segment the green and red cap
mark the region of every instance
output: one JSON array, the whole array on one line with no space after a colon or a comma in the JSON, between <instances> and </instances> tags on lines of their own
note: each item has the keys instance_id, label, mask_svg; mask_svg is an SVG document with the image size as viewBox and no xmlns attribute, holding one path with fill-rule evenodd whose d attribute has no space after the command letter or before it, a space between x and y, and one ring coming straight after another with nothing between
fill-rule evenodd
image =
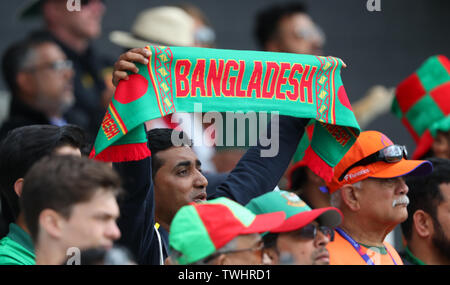
<instances>
[{"instance_id":1,"label":"green and red cap","mask_svg":"<svg viewBox=\"0 0 450 285\"><path fill-rule=\"evenodd\" d=\"M420 66L418 70L403 81L397 87L391 110L402 122L411 134L417 145L412 157L414 159L418 159L428 152L438 131L446 132L450 130L450 62L448 58L442 55L437 55L429 58Z\"/></svg>"},{"instance_id":2,"label":"green and red cap","mask_svg":"<svg viewBox=\"0 0 450 285\"><path fill-rule=\"evenodd\" d=\"M182 253L177 262L182 265L193 263L207 257L225 245L237 236L246 234L261 233L272 230L282 224L285 219L285 212L277 212L266 214L256 215L241 205L227 198L222 197L198 204L192 203L183 207L177 212L171 224L169 238L170 247Z\"/></svg>"},{"instance_id":3,"label":"green and red cap","mask_svg":"<svg viewBox=\"0 0 450 285\"><path fill-rule=\"evenodd\" d=\"M321 226L336 227L343 221L343 215L339 209L332 207L328 207L316 209L312 209L294 193L285 191L272 191L251 200L245 207L256 214L265 214L280 211L284 212L286 215L286 220L279 226L269 231L273 233L288 232L299 229L309 224L313 221L317 220Z\"/></svg>"}]
</instances>

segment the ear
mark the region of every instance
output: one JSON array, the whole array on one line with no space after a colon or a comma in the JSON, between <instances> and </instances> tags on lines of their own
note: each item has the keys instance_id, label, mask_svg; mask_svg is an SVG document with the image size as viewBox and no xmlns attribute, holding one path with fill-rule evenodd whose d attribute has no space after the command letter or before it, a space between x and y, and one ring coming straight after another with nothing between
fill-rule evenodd
<instances>
[{"instance_id":1,"label":"ear","mask_svg":"<svg viewBox=\"0 0 450 285\"><path fill-rule=\"evenodd\" d=\"M35 87L32 80L30 79L32 78L29 73L23 72L19 72L16 77L16 83L20 90L28 96L30 96L27 94L32 94L35 89Z\"/></svg>"},{"instance_id":2,"label":"ear","mask_svg":"<svg viewBox=\"0 0 450 285\"><path fill-rule=\"evenodd\" d=\"M417 210L413 215L413 225L418 235L422 238L427 238L432 236L433 235L434 229L433 223L430 215L422 210Z\"/></svg>"},{"instance_id":3,"label":"ear","mask_svg":"<svg viewBox=\"0 0 450 285\"><path fill-rule=\"evenodd\" d=\"M18 197L21 197L22 191L24 180L23 178L19 178L19 180L18 178L14 184L14 190Z\"/></svg>"},{"instance_id":4,"label":"ear","mask_svg":"<svg viewBox=\"0 0 450 285\"><path fill-rule=\"evenodd\" d=\"M213 263L211 264L216 265L226 265L228 264L228 260L225 254L221 254L221 255L214 259Z\"/></svg>"},{"instance_id":5,"label":"ear","mask_svg":"<svg viewBox=\"0 0 450 285\"><path fill-rule=\"evenodd\" d=\"M360 209L359 196L358 189L352 185L349 184L345 184L341 189L341 193L340 193L342 201L346 204L349 209L353 211L359 211Z\"/></svg>"},{"instance_id":6,"label":"ear","mask_svg":"<svg viewBox=\"0 0 450 285\"><path fill-rule=\"evenodd\" d=\"M264 248L263 251L262 261L263 265L274 265L279 264L279 257L275 249L273 248Z\"/></svg>"},{"instance_id":7,"label":"ear","mask_svg":"<svg viewBox=\"0 0 450 285\"><path fill-rule=\"evenodd\" d=\"M63 223L65 219L59 214L55 211L51 209L45 209L40 213L39 218L39 227L40 227L50 236L56 239L57 239L61 238L63 231Z\"/></svg>"}]
</instances>

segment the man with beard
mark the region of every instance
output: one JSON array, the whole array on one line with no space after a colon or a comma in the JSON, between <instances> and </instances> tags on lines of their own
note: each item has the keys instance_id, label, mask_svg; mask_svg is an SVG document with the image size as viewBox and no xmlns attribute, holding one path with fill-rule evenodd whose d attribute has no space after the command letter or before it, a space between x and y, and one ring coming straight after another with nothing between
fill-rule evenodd
<instances>
[{"instance_id":1,"label":"man with beard","mask_svg":"<svg viewBox=\"0 0 450 285\"><path fill-rule=\"evenodd\" d=\"M406 147L394 143L382 133L375 131L366 131L361 133L355 143L336 166L331 182L327 182L327 187L331 196L331 205L340 209L344 216L344 222L336 229L335 240L328 244L331 265L403 265L402 260L394 248L385 241L386 236L399 224L407 219L408 213L406 208L409 202L407 195L408 189L403 176L408 175L426 175L432 171L432 165L429 161L417 160L407 160Z\"/></svg>"},{"instance_id":2,"label":"man with beard","mask_svg":"<svg viewBox=\"0 0 450 285\"><path fill-rule=\"evenodd\" d=\"M405 222L401 224L403 232L407 245L405 252L401 255L405 264L412 265L450 265L450 160L446 159L432 158L430 160L433 164L433 172L427 176L419 177L407 177L406 182L410 190L408 195L410 199L410 203L408 207L408 218Z\"/></svg>"},{"instance_id":3,"label":"man with beard","mask_svg":"<svg viewBox=\"0 0 450 285\"><path fill-rule=\"evenodd\" d=\"M12 95L9 116L2 126L0 133L0 138L5 136L9 130L28 125L41 124L41 125L48 124L59 126L67 125L67 123L78 124L78 120L65 116L65 112L74 103L73 84L73 75L72 62L67 59L63 51L48 37L41 34L34 34L19 42L14 44L4 53L2 62L3 74Z\"/></svg>"}]
</instances>

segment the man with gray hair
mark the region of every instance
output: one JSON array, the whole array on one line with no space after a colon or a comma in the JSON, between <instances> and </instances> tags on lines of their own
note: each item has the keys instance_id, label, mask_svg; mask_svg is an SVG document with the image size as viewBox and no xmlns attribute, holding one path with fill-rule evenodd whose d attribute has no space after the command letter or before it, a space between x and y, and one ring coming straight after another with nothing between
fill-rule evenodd
<instances>
[{"instance_id":1,"label":"man with gray hair","mask_svg":"<svg viewBox=\"0 0 450 285\"><path fill-rule=\"evenodd\" d=\"M335 240L327 245L330 255L330 265L404 265L395 248L385 241L385 237L399 224L407 219L408 213L406 208L409 202L407 195L408 189L403 176L408 175L426 175L432 171L432 165L429 161L407 160L406 147L395 144L382 133L375 131L366 131L361 133L357 140L335 168L333 180L327 183L327 188L331 195L332 206L339 208L344 216L344 221L336 230Z\"/></svg>"},{"instance_id":2,"label":"man with gray hair","mask_svg":"<svg viewBox=\"0 0 450 285\"><path fill-rule=\"evenodd\" d=\"M19 127L36 124L49 124L62 126L68 123L79 124L77 117L67 116L65 112L74 104L72 61L68 60L65 54L51 38L40 33L35 33L22 40L11 45L3 55L2 62L3 74L12 96L10 107L9 116L2 126L0 133L0 138L4 137L9 130Z\"/></svg>"}]
</instances>

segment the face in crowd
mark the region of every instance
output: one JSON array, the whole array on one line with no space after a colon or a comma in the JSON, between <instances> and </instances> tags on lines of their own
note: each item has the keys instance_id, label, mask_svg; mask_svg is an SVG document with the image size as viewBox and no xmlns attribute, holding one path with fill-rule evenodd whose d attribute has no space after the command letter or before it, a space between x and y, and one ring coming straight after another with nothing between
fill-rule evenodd
<instances>
[{"instance_id":1,"label":"face in crowd","mask_svg":"<svg viewBox=\"0 0 450 285\"><path fill-rule=\"evenodd\" d=\"M201 163L192 149L188 146L181 146L179 147L171 147L156 154L157 158L163 164L156 173L154 178L156 207L155 211L158 219L168 222L169 224L179 208L192 202L206 201L206 187L208 183L207 179L203 176L201 168Z\"/></svg>"},{"instance_id":2,"label":"face in crowd","mask_svg":"<svg viewBox=\"0 0 450 285\"><path fill-rule=\"evenodd\" d=\"M327 227L320 227L318 222L315 221L302 228L290 232L280 233L278 236L276 243L276 247L267 249L266 251L272 259L273 264L285 264L308 265L329 265L329 254L326 245L333 240L333 230Z\"/></svg>"},{"instance_id":3,"label":"face in crowd","mask_svg":"<svg viewBox=\"0 0 450 285\"><path fill-rule=\"evenodd\" d=\"M280 52L284 52L302 54L322 55L322 48L325 42L325 36L319 27L312 20L310 16L304 13L296 13L282 17L278 23L278 31L275 37L268 45L268 50Z\"/></svg>"},{"instance_id":4,"label":"face in crowd","mask_svg":"<svg viewBox=\"0 0 450 285\"><path fill-rule=\"evenodd\" d=\"M106 9L104 1L100 0L80 0L80 11L69 11L67 1L57 0L49 0L44 4L43 9L44 17L46 21L50 26L55 25L59 26L60 29L78 38L85 39L94 39L100 36L102 19Z\"/></svg>"},{"instance_id":5,"label":"face in crowd","mask_svg":"<svg viewBox=\"0 0 450 285\"><path fill-rule=\"evenodd\" d=\"M18 75L18 82L22 90L31 101L35 108L49 115L60 115L72 105L74 101L73 86L73 78L74 74L71 63L66 57L62 50L55 44L50 42L46 42L36 47L31 53L30 60L26 67Z\"/></svg>"}]
</instances>

